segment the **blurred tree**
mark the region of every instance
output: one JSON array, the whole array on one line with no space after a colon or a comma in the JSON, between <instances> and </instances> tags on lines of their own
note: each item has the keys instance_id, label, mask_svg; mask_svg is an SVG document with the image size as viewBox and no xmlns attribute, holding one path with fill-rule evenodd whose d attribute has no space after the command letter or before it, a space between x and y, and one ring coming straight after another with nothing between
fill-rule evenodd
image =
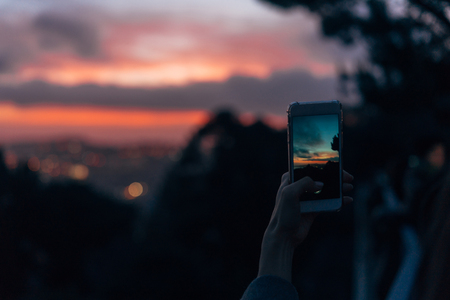
<instances>
[{"instance_id":1,"label":"blurred tree","mask_svg":"<svg viewBox=\"0 0 450 300\"><path fill-rule=\"evenodd\" d=\"M276 194L282 174L287 171L287 154L286 131L276 131L260 121L248 126L243 126L232 113L225 111L219 113L195 135L181 154L180 159L166 177L149 223L145 245L133 268L116 281L111 287L108 299L238 299L257 273L261 240L272 211ZM329 217L315 222L313 232L303 249L309 253L300 253L298 272L293 276L301 287L301 295L308 299L324 299L330 296L328 290L340 294L333 299L348 299L350 295L350 272L348 267L350 263L351 225L342 220L348 216L344 212L331 221ZM303 257L313 257L319 244L342 249L333 253L320 253L320 257L314 257L314 261L320 260L320 264L305 262ZM323 292L308 298L311 288L305 288L312 283L320 287L325 285L329 288L320 288ZM307 278L299 279L300 272L306 268L306 274L316 273ZM334 222L332 227L327 222ZM341 269L341 264L348 265ZM325 282L324 277L331 280Z\"/></svg>"},{"instance_id":2,"label":"blurred tree","mask_svg":"<svg viewBox=\"0 0 450 300\"><path fill-rule=\"evenodd\" d=\"M389 176L398 195L402 196L402 191L408 191L404 181L406 171L410 168L415 168L409 159L414 152L414 145L419 141L426 148L431 147L430 141L425 141L424 137L435 135L443 139L443 144L450 141L449 126L450 112L450 1L426 0L321 0L317 1L305 0L262 0L286 9L300 5L320 17L323 35L340 41L345 45L362 45L367 49L367 61L360 61L355 71L347 70L341 65L340 80L344 88L356 83L363 105L358 112L360 120L345 130L346 140L346 162L353 162L362 173L368 174L369 184L375 187L372 172L366 170L372 168L381 169ZM449 299L448 273L437 271L444 264L436 263L429 263L423 258L421 269L434 271L419 275L413 292L415 299ZM418 213L409 215L413 217L407 222L419 222L427 217L425 201L437 206L440 200L448 204L448 197L434 199L438 192L432 187L444 177L442 172L426 183L422 192L413 191L422 210ZM439 245L450 245L449 237L442 234L440 244L426 237L420 241L424 251L423 257L429 257L438 252L432 252ZM374 288L384 299L396 270L380 273L381 284ZM387 255L383 258L375 256L368 259L374 261L378 260L392 266L399 262L399 256L393 260L389 258L398 255L398 250L383 250ZM367 201L373 216L382 206L378 195ZM394 245L399 239L391 235L389 240L370 242L369 244L382 247ZM389 229L383 233L384 237L396 231L386 226L388 220L384 219L378 223ZM449 261L448 251L439 251L439 262ZM424 278L431 278L432 289L425 283ZM415 207L405 202L406 211ZM449 213L441 206L439 212ZM427 294L422 292L428 289L434 291ZM395 216L395 222L404 221ZM376 228L377 224L373 222L372 228ZM431 226L432 230L440 226ZM381 270L379 263L376 270ZM448 190L442 194L448 195ZM417 181L413 184L417 187ZM366 234L370 236L370 230Z\"/></svg>"},{"instance_id":3,"label":"blurred tree","mask_svg":"<svg viewBox=\"0 0 450 300\"><path fill-rule=\"evenodd\" d=\"M120 202L106 195L101 194L90 187L76 182L54 182L44 186L35 172L30 171L25 164L14 170L9 170L5 167L3 157L0 151L0 299L47 299L57 291L69 290L72 295L84 295L92 292L92 287L87 276L90 271L86 263L86 259L89 253L106 245L119 236L126 235L130 236L136 215L136 207L128 203ZM67 298L62 295L59 299ZM108 263L115 264L114 260Z\"/></svg>"},{"instance_id":4,"label":"blurred tree","mask_svg":"<svg viewBox=\"0 0 450 300\"><path fill-rule=\"evenodd\" d=\"M221 112L194 136L182 153L178 162L167 175L149 225L147 250L143 251L138 267L130 275L126 275L112 289L111 295L121 299L145 297L155 299L238 299L242 294L246 286L257 274L258 256L261 240L270 215L281 176L287 169L287 153L286 132L277 131L260 122L244 127L231 112Z\"/></svg>"},{"instance_id":5,"label":"blurred tree","mask_svg":"<svg viewBox=\"0 0 450 300\"><path fill-rule=\"evenodd\" d=\"M386 1L372 0L322 0L318 1L302 0L262 0L284 8L299 6L305 7L311 12L320 16L322 24L322 31L325 36L338 39L345 45L361 43L367 47L369 61L360 62L357 70L353 75L343 69L340 77L343 82L353 80L357 85L363 100L367 103L373 103L386 112L396 112L417 110L436 105L443 99L448 98L450 91L450 40L449 1L425 0Z\"/></svg>"}]
</instances>

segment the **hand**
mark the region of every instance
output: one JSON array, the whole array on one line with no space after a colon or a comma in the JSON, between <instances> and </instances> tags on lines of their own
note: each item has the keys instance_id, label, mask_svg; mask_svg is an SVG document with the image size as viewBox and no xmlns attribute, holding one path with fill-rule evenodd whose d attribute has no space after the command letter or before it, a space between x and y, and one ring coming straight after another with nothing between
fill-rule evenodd
<instances>
[{"instance_id":1,"label":"hand","mask_svg":"<svg viewBox=\"0 0 450 300\"><path fill-rule=\"evenodd\" d=\"M293 253L296 247L305 239L314 220L318 213L311 213L301 214L300 199L304 192L314 192L319 190L323 187L323 183L313 181L310 177L306 177L289 185L289 174L285 173L282 178L281 184L277 194L275 206L268 226L264 235L261 252L259 276L271 274L290 280L291 268ZM344 170L343 175L343 192L349 192L354 187L350 184L354 177ZM352 197L343 196L343 206L353 201Z\"/></svg>"},{"instance_id":2,"label":"hand","mask_svg":"<svg viewBox=\"0 0 450 300\"><path fill-rule=\"evenodd\" d=\"M305 239L314 220L318 213L311 213L301 214L300 207L300 198L304 192L314 192L320 190L323 186L323 182L314 182L310 177L306 177L289 185L289 174L285 173L282 178L281 184L277 194L275 206L266 233L275 234L280 238L284 238L288 241L295 247ZM343 170L343 193L350 192L353 188L351 183L354 177L347 172ZM348 196L343 196L343 206L350 203L354 200Z\"/></svg>"}]
</instances>

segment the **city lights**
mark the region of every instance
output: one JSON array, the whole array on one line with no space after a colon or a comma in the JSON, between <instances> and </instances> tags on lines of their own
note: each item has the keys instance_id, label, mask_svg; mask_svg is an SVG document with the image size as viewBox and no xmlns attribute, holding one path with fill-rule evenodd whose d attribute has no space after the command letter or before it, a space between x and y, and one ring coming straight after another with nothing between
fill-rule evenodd
<instances>
[{"instance_id":1,"label":"city lights","mask_svg":"<svg viewBox=\"0 0 450 300\"><path fill-rule=\"evenodd\" d=\"M75 140L63 140L47 143L13 145L3 152L4 158L3 164L10 170L16 169L21 166L25 167L37 177L42 183L59 182L84 181L84 184L92 186L108 192L113 191L118 199L131 200L138 199L149 200L154 191L154 174L147 174L146 170L154 168L163 172L163 166L170 166L173 162L173 156L179 150L171 145L132 145L120 148L103 148L92 146L77 139ZM130 178L129 173L133 176L138 178ZM114 174L119 174L116 178Z\"/></svg>"}]
</instances>

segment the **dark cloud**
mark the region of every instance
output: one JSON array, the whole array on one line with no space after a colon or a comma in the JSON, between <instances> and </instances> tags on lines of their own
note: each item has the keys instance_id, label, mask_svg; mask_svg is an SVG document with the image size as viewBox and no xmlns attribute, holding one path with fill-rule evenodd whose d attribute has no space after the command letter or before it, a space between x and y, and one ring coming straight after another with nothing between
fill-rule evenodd
<instances>
[{"instance_id":1,"label":"dark cloud","mask_svg":"<svg viewBox=\"0 0 450 300\"><path fill-rule=\"evenodd\" d=\"M312 157L313 160L318 161L325 161L323 162L330 161L337 162L339 161L339 157L337 156L333 157L323 158L316 157Z\"/></svg>"},{"instance_id":2,"label":"dark cloud","mask_svg":"<svg viewBox=\"0 0 450 300\"><path fill-rule=\"evenodd\" d=\"M136 88L127 88L112 86L84 85L69 87L54 85L38 81L30 82L14 87L0 85L0 99L11 100L19 104L46 103L103 105L120 106L134 106L161 109L203 109L216 110L223 107L230 107L240 112L251 112L257 114L270 114L285 115L287 106L291 101L301 101L324 100L336 98L335 93L335 79L330 78L318 79L305 72L299 71L277 72L267 79L262 79L238 76L221 83L198 83L180 87L172 87L152 89Z\"/></svg>"},{"instance_id":3,"label":"dark cloud","mask_svg":"<svg viewBox=\"0 0 450 300\"><path fill-rule=\"evenodd\" d=\"M310 154L310 151L306 149L302 148L298 148L298 147L295 149L295 153L300 154ZM317 155L317 153L314 153L314 155Z\"/></svg>"},{"instance_id":4,"label":"dark cloud","mask_svg":"<svg viewBox=\"0 0 450 300\"><path fill-rule=\"evenodd\" d=\"M2 51L1 53L0 51L0 73L4 73L9 71L11 70L13 66L12 61L10 54L6 51Z\"/></svg>"},{"instance_id":5,"label":"dark cloud","mask_svg":"<svg viewBox=\"0 0 450 300\"><path fill-rule=\"evenodd\" d=\"M31 46L29 40L33 38L25 26L14 26L4 20L0 20L0 73L6 73L13 72L20 65L33 59L33 54L31 50Z\"/></svg>"},{"instance_id":6,"label":"dark cloud","mask_svg":"<svg viewBox=\"0 0 450 300\"><path fill-rule=\"evenodd\" d=\"M311 153L308 149L302 148L299 147L298 144L296 145L294 145L294 156L297 157L309 159L311 159L319 156L319 154L317 153Z\"/></svg>"},{"instance_id":7,"label":"dark cloud","mask_svg":"<svg viewBox=\"0 0 450 300\"><path fill-rule=\"evenodd\" d=\"M27 18L13 22L6 20L0 19L0 74L9 74L14 76L15 72L22 66L39 60L40 56L47 51L70 51L82 57L100 57L100 46L99 28L92 15L85 14L81 16L78 14L67 16L62 14L50 13L47 12L31 19Z\"/></svg>"},{"instance_id":8,"label":"dark cloud","mask_svg":"<svg viewBox=\"0 0 450 300\"><path fill-rule=\"evenodd\" d=\"M334 79L329 77L321 79L314 77L309 73L301 71L286 71L273 73L270 78L263 80L245 77L235 77L230 79L226 84L229 99L234 99L235 103L243 105L248 104L245 108L250 111L258 111L257 107L251 107L251 105L266 105L263 111L271 111L277 114L285 114L286 109L288 104L294 101L309 101L331 99L336 98L336 84Z\"/></svg>"},{"instance_id":9,"label":"dark cloud","mask_svg":"<svg viewBox=\"0 0 450 300\"><path fill-rule=\"evenodd\" d=\"M320 130L316 123L312 122L311 119L305 118L296 118L294 124L293 128L294 132L295 145L296 149L300 149L304 147L308 148L320 145L324 143L321 135Z\"/></svg>"},{"instance_id":10,"label":"dark cloud","mask_svg":"<svg viewBox=\"0 0 450 300\"><path fill-rule=\"evenodd\" d=\"M98 30L93 23L81 18L76 18L73 16L53 14L54 13L45 13L36 17L33 22L33 27L39 31L39 43L42 48L47 49L52 49L67 46L73 48L78 55L85 57L93 56L97 54L99 47Z\"/></svg>"}]
</instances>

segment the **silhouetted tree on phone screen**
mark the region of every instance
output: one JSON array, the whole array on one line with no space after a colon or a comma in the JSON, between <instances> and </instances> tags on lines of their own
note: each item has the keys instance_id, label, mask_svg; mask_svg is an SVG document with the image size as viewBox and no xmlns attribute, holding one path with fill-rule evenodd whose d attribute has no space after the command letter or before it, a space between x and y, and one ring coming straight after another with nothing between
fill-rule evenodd
<instances>
[{"instance_id":1,"label":"silhouetted tree on phone screen","mask_svg":"<svg viewBox=\"0 0 450 300\"><path fill-rule=\"evenodd\" d=\"M335 135L333 138L332 142L331 143L331 149L335 151L339 151L339 139L338 135Z\"/></svg>"}]
</instances>

